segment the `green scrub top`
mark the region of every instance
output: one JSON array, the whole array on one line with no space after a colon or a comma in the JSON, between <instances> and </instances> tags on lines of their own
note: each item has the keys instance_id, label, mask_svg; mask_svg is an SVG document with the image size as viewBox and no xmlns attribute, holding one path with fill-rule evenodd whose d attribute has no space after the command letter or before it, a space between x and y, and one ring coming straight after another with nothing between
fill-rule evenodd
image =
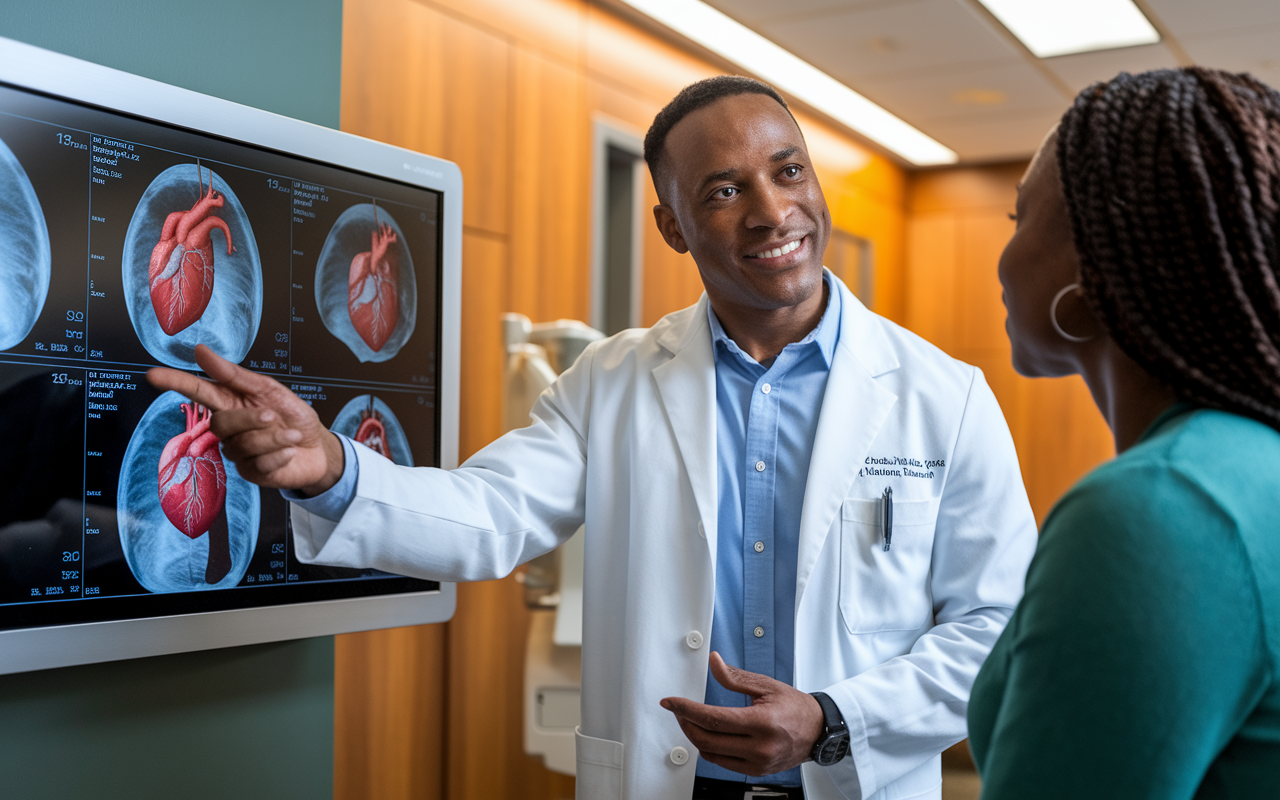
<instances>
[{"instance_id":1,"label":"green scrub top","mask_svg":"<svg viewBox=\"0 0 1280 800\"><path fill-rule=\"evenodd\" d=\"M1280 431L1239 415L1178 405L1157 419L1136 446L1086 476L1061 499L1045 521L1022 600L975 681L968 713L971 750L983 780L983 800L1114 798L1280 798L1280 551Z\"/></svg>"}]
</instances>

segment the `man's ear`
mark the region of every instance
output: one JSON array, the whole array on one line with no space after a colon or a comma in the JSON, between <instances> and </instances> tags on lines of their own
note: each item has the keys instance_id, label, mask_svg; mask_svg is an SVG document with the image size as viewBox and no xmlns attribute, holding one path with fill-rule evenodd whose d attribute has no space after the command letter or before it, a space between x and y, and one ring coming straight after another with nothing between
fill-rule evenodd
<instances>
[{"instance_id":1,"label":"man's ear","mask_svg":"<svg viewBox=\"0 0 1280 800\"><path fill-rule=\"evenodd\" d=\"M679 254L686 254L689 250L674 214L668 206L661 203L653 207L653 211L655 222L659 231L668 245Z\"/></svg>"}]
</instances>

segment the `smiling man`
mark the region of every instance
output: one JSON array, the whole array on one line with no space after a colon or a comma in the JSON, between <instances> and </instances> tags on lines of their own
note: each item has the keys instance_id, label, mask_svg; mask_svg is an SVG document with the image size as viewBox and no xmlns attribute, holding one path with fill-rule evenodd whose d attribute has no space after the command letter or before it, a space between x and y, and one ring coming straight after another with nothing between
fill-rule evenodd
<instances>
[{"instance_id":1,"label":"smiling man","mask_svg":"<svg viewBox=\"0 0 1280 800\"><path fill-rule=\"evenodd\" d=\"M560 544L585 522L582 721L577 740L577 795L584 800L675 798L939 798L941 750L961 739L971 681L1013 610L1034 545L1035 528L1007 427L981 374L865 309L821 263L832 223L800 130L778 93L753 79L721 76L686 87L655 119L644 146L660 200L654 218L668 245L694 257L707 292L699 302L645 330L630 330L592 345L535 404L531 426L502 436L454 471L404 468L325 430L308 406L278 384L197 349L197 360L215 382L171 370L153 370L153 384L182 392L215 410L213 429L245 478L289 491L297 552L303 561L368 568L446 581L493 579Z\"/></svg>"}]
</instances>

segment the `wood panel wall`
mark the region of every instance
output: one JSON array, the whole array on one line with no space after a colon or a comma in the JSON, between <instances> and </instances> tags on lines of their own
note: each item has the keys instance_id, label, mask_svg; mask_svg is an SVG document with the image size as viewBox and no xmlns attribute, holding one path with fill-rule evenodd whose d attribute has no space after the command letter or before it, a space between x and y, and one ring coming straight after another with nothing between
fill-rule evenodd
<instances>
[{"instance_id":1,"label":"wood panel wall","mask_svg":"<svg viewBox=\"0 0 1280 800\"><path fill-rule=\"evenodd\" d=\"M589 317L591 123L600 115L642 133L660 107L684 85L720 70L583 0L346 0L344 15L342 129L454 160L464 173L463 348L461 454L465 458L499 434L502 353L498 314L513 309L538 320ZM871 241L875 256L875 309L984 370L1010 422L1033 506L1040 520L1069 484L1112 453L1110 437L1080 380L1032 381L1012 372L995 265L1013 226L1008 217L1023 164L907 173L894 163L811 116L798 112L837 227ZM559 798L573 796L573 779L551 773L522 751L522 665L529 618L519 584L509 579L460 586L458 613L451 623L337 637L335 798ZM653 227L645 227L642 320L645 325L698 299L702 285L690 258L671 252ZM646 203L657 203L651 185L646 187Z\"/></svg>"},{"instance_id":2,"label":"wood panel wall","mask_svg":"<svg viewBox=\"0 0 1280 800\"><path fill-rule=\"evenodd\" d=\"M1026 167L1025 163L917 172L909 178L907 234L905 324L952 355L981 368L1002 407L1017 446L1023 476L1037 520L1041 522L1061 494L1090 469L1115 454L1110 433L1080 377L1061 379L1026 379L1012 370L1009 344L1004 328L1005 314L996 270L1000 254L1013 232L1014 224L1010 217L1016 198L1016 185Z\"/></svg>"},{"instance_id":3,"label":"wood panel wall","mask_svg":"<svg viewBox=\"0 0 1280 800\"><path fill-rule=\"evenodd\" d=\"M464 173L463 347L461 453L464 458L499 435L502 352L498 315L510 309L540 320L589 317L591 124L602 116L642 134L655 114L682 86L721 70L584 0L348 0L344 5L342 129L456 161ZM1030 381L1012 373L994 265L1013 228L1008 218L1022 164L906 174L898 165L810 115L798 112L837 227L871 241L875 253L875 310L912 328L958 357L982 367L1008 416L1037 518L1087 469L1111 455L1110 437L1080 380ZM571 798L574 784L522 753L522 667L529 616L519 584L510 579L459 586L458 613L448 624L338 636L336 653L335 797L343 800ZM653 227L645 227L642 320L645 325L698 299L702 285L691 259L671 252ZM646 185L646 203L657 203L651 186Z\"/></svg>"},{"instance_id":4,"label":"wood panel wall","mask_svg":"<svg viewBox=\"0 0 1280 800\"><path fill-rule=\"evenodd\" d=\"M721 70L584 0L345 0L344 11L341 126L343 130L456 161L464 172L464 202L461 456L465 458L499 434L502 351L498 314L519 311L534 319L589 318L591 121L601 115L643 134L657 111L683 86ZM335 797L344 800L565 798L573 795L573 779L549 772L523 752L522 673L528 618L521 585L510 579L459 586L457 616L448 624L337 636L335 694ZM906 175L895 163L809 115L798 113L838 227L872 241L877 265L876 308L898 320L906 309L904 258ZM671 252L653 227L645 227L642 317L644 325L695 301L703 290L691 258ZM651 186L646 186L646 203L657 203Z\"/></svg>"}]
</instances>

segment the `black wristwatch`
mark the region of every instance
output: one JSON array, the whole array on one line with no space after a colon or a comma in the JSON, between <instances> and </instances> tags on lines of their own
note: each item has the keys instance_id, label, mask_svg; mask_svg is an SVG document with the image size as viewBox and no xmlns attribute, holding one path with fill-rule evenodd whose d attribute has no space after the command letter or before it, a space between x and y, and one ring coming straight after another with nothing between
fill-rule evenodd
<instances>
[{"instance_id":1,"label":"black wristwatch","mask_svg":"<svg viewBox=\"0 0 1280 800\"><path fill-rule=\"evenodd\" d=\"M849 733L840 710L832 699L823 692L810 693L821 706L824 716L824 727L811 752L810 757L817 765L825 767L832 766L844 758L849 753Z\"/></svg>"}]
</instances>

